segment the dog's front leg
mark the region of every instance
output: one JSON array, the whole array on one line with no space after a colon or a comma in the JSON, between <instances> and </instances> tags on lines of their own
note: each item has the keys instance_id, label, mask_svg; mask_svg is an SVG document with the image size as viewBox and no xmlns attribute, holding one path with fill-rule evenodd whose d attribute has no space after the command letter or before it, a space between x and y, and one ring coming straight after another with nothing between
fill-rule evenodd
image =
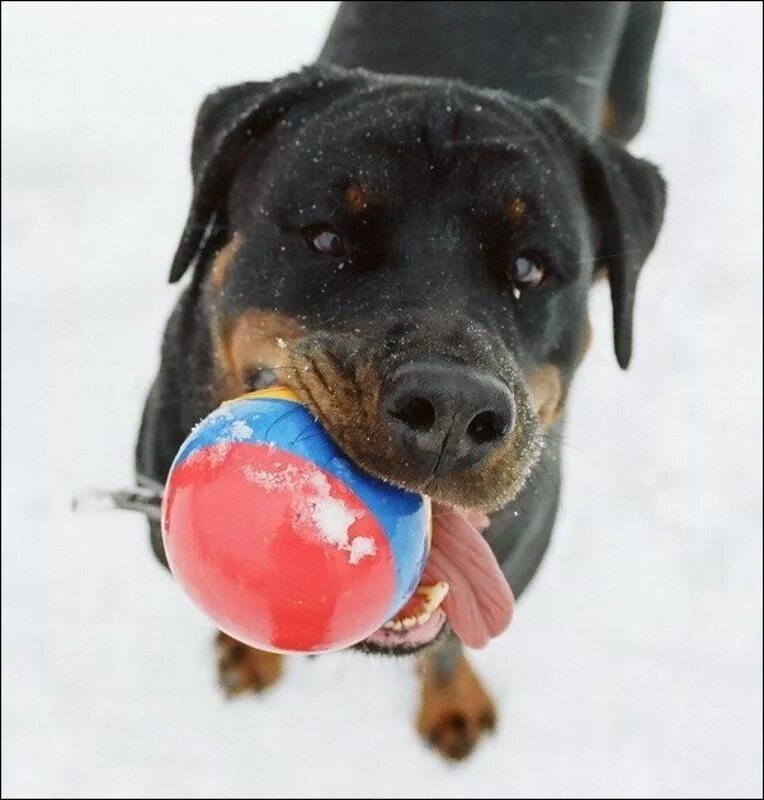
<instances>
[{"instance_id":1,"label":"dog's front leg","mask_svg":"<svg viewBox=\"0 0 764 800\"><path fill-rule=\"evenodd\" d=\"M446 759L459 760L470 754L484 733L493 731L497 722L496 710L493 702L467 660L460 641L452 634L438 650L421 658L418 665L421 684L421 700L417 720L417 730L427 743L436 748Z\"/></svg>"},{"instance_id":2,"label":"dog's front leg","mask_svg":"<svg viewBox=\"0 0 764 800\"><path fill-rule=\"evenodd\" d=\"M261 651L244 644L222 632L218 632L216 639L218 674L219 684L228 697L232 697L249 692L260 693L273 685L282 677L283 665L283 655Z\"/></svg>"}]
</instances>

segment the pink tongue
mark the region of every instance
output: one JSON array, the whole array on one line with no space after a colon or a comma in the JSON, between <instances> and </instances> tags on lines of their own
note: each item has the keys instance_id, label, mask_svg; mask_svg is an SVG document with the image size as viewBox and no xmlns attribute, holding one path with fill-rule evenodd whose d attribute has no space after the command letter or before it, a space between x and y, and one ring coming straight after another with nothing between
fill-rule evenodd
<instances>
[{"instance_id":1,"label":"pink tongue","mask_svg":"<svg viewBox=\"0 0 764 800\"><path fill-rule=\"evenodd\" d=\"M491 639L506 629L512 618L514 599L511 589L487 543L480 533L489 523L488 517L481 512L456 510L442 505L433 504L433 532L432 547L422 580L426 584L437 581L446 581L450 588L442 607L453 630L466 645L480 649Z\"/></svg>"}]
</instances>

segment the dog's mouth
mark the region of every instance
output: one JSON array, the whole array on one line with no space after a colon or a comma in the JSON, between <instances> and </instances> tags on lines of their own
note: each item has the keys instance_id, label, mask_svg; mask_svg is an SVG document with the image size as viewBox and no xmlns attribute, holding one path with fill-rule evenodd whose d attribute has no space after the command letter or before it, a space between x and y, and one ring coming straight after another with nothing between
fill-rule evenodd
<instances>
[{"instance_id":1,"label":"dog's mouth","mask_svg":"<svg viewBox=\"0 0 764 800\"><path fill-rule=\"evenodd\" d=\"M488 525L488 517L481 512L433 504L433 534L430 552L421 581L413 596L399 612L381 628L357 646L364 651L409 654L430 646L439 639L448 625L467 647L481 648L508 627L512 617L514 602L512 591L481 531Z\"/></svg>"},{"instance_id":2,"label":"dog's mouth","mask_svg":"<svg viewBox=\"0 0 764 800\"><path fill-rule=\"evenodd\" d=\"M440 582L429 586L420 584L412 598L397 615L356 647L367 652L383 653L404 655L413 653L430 646L440 639L446 628L446 616L440 604L448 591L449 586Z\"/></svg>"}]
</instances>

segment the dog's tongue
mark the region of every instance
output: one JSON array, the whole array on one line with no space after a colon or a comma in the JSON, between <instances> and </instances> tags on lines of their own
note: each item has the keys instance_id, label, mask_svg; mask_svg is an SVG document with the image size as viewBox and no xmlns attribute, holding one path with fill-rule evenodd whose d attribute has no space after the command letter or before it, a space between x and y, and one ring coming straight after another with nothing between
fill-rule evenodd
<instances>
[{"instance_id":1,"label":"dog's tongue","mask_svg":"<svg viewBox=\"0 0 764 800\"><path fill-rule=\"evenodd\" d=\"M433 504L433 533L431 550L421 583L428 584L443 580L450 585L449 591L442 605L452 629L467 646L480 649L491 639L506 629L512 618L514 599L511 589L481 532L489 523L488 517L481 512L458 510Z\"/></svg>"}]
</instances>

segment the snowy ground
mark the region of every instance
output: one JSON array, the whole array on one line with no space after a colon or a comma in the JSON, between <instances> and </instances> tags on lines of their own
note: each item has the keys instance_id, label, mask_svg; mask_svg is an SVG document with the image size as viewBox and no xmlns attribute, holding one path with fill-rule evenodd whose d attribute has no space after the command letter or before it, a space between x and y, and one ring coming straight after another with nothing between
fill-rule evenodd
<instances>
[{"instance_id":1,"label":"snowy ground","mask_svg":"<svg viewBox=\"0 0 764 800\"><path fill-rule=\"evenodd\" d=\"M466 765L449 768L418 744L411 725L416 687L407 664L348 655L290 662L288 678L269 696L225 703L214 686L209 626L151 559L141 519L130 515L75 517L68 511L71 494L82 485L121 485L131 478L131 452L142 397L155 369L160 328L177 291L163 283L188 200L187 155L193 112L203 93L218 84L277 75L313 59L332 14L333 4L3 4L2 480L3 564L3 796L403 796L500 797L755 796L761 792L761 5L726 2L670 6L659 45L649 126L634 148L663 165L671 190L667 226L641 284L635 365L627 375L618 372L610 350L607 297L601 289L593 300L596 343L581 371L572 402L564 510L546 566L518 609L512 631L474 658L503 711L503 728Z\"/></svg>"}]
</instances>

